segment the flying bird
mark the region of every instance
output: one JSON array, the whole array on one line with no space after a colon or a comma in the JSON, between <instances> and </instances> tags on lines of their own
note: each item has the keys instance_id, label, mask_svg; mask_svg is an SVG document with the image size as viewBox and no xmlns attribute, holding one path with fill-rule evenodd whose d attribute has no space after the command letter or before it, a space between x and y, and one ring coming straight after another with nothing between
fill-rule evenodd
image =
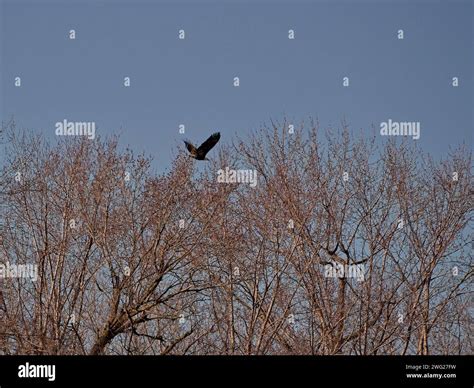
<instances>
[{"instance_id":1,"label":"flying bird","mask_svg":"<svg viewBox=\"0 0 474 388\"><path fill-rule=\"evenodd\" d=\"M206 154L216 145L220 138L220 134L221 133L217 132L213 134L197 148L192 144L190 142L184 141L186 147L189 152L191 157L197 160L210 160L206 158Z\"/></svg>"}]
</instances>

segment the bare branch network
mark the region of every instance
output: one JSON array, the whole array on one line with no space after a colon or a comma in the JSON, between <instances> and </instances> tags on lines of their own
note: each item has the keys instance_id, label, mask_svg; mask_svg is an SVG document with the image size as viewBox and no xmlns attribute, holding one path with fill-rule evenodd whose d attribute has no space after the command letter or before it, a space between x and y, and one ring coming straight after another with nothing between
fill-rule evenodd
<instances>
[{"instance_id":1,"label":"bare branch network","mask_svg":"<svg viewBox=\"0 0 474 388\"><path fill-rule=\"evenodd\" d=\"M320 134L316 124L303 125L290 135L285 122L258 129L247 142L222 139L209 157L211 162L196 162L182 148L167 174L152 175L149 159L119 147L117 139L62 138L57 145L49 145L41 137L14 129L8 133L7 151L0 174L0 270L0 354L365 354L473 354L469 300L472 288L472 222L473 198L470 151L460 147L442 161L435 161L411 143L352 137L347 129ZM217 171L227 169L254 170L257 184L217 179ZM36 278L21 277L29 267Z\"/></svg>"}]
</instances>

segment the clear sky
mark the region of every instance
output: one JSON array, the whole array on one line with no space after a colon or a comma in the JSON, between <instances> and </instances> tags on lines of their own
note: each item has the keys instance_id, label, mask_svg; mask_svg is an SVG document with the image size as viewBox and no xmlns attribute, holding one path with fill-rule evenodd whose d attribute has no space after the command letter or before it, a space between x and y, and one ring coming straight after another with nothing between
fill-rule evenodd
<instances>
[{"instance_id":1,"label":"clear sky","mask_svg":"<svg viewBox=\"0 0 474 388\"><path fill-rule=\"evenodd\" d=\"M176 146L185 137L199 143L217 129L222 133L222 141L228 141L238 134L244 136L271 118L280 120L285 116L296 123L311 116L318 118L322 126L338 126L344 117L353 131L369 130L390 118L397 121L420 121L421 128L420 146L436 156L445 156L449 146L465 142L471 145L474 126L473 105L473 1L311 1L201 2L125 1L117 2L0 0L0 43L1 89L0 118L5 121L14 116L18 126L42 132L51 139L55 138L55 123L66 119L72 121L95 121L100 135L120 132L123 144L152 155L159 170L167 169ZM186 135L178 134L179 124L186 125ZM131 87L123 87L125 76L131 77ZM180 28L187 34L184 40L177 39ZM295 40L288 39L288 29L295 30ZM404 40L397 39L398 29L404 29ZM459 76L459 87L453 87L451 79ZM240 87L233 87L233 78L240 77ZM69 39L70 29L76 30L76 40ZM21 77L21 88L14 85L16 76ZM351 85L344 88L342 82L346 75Z\"/></svg>"}]
</instances>

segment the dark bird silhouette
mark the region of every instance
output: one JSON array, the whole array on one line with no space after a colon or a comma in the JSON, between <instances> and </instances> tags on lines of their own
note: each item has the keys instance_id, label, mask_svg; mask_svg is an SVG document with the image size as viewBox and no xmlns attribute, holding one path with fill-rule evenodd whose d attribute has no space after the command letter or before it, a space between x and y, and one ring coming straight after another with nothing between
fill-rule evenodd
<instances>
[{"instance_id":1,"label":"dark bird silhouette","mask_svg":"<svg viewBox=\"0 0 474 388\"><path fill-rule=\"evenodd\" d=\"M192 144L190 142L184 141L187 149L192 157L198 160L208 160L205 155L216 145L220 138L220 134L221 133L217 132L213 134L197 148Z\"/></svg>"}]
</instances>

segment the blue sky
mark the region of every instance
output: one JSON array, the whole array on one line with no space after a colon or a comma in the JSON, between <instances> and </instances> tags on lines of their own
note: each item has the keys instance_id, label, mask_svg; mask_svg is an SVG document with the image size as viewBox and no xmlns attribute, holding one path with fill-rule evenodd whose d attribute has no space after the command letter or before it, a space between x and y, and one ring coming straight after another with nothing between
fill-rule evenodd
<instances>
[{"instance_id":1,"label":"blue sky","mask_svg":"<svg viewBox=\"0 0 474 388\"><path fill-rule=\"evenodd\" d=\"M473 121L473 1L413 1L333 1L179 2L124 1L95 3L88 1L60 2L0 0L0 43L1 89L0 118L5 121L14 116L18 126L42 132L49 138L54 139L55 123L64 119L72 121L96 121L98 135L121 133L121 143L152 155L159 170L167 169L176 147L184 137L199 142L218 129L222 134L222 141L230 141L236 134L244 136L271 119L280 120L285 116L296 123L311 116L319 119L322 126L338 126L344 117L353 132L370 131L370 127L388 119L421 122L419 145L437 157L446 156L449 146L465 142L472 146ZM178 40L178 29L185 29L186 40ZM459 76L460 87L452 87L451 78ZM186 135L178 134L179 123L186 125ZM404 29L405 40L396 39L398 29ZM345 75L351 80L348 89L341 85ZM21 76L22 87L14 87L15 76ZM123 87L123 78L131 77L131 87ZM69 29L76 30L76 40L69 40ZM288 40L288 29L295 30L295 40ZM240 77L240 87L233 87L234 76Z\"/></svg>"}]
</instances>

